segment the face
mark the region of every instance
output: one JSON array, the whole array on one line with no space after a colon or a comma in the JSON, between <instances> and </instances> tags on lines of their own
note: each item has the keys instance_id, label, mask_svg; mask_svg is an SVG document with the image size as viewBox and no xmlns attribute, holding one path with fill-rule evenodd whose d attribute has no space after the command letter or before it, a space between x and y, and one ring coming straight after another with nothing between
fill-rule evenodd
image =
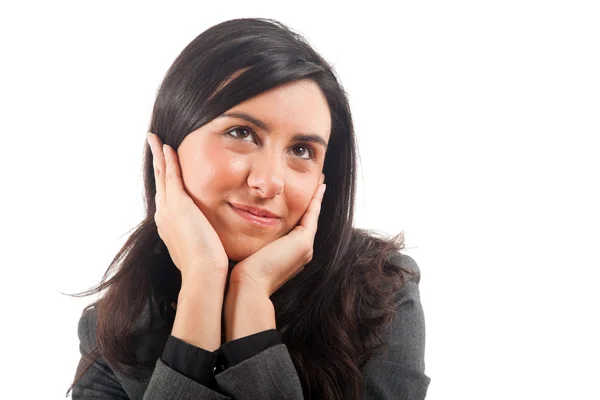
<instances>
[{"instance_id":1,"label":"face","mask_svg":"<svg viewBox=\"0 0 600 400\"><path fill-rule=\"evenodd\" d=\"M211 224L220 238L231 261L241 261L269 243L285 235L297 225L307 208L319 183L323 168L327 144L330 138L331 120L329 108L325 98L318 86L310 80L300 80L277 87L238 104L210 122L186 136L178 148L178 152L184 184L187 192ZM238 211L241 206L259 208L274 214L277 218L256 222L250 214Z\"/></svg>"}]
</instances>

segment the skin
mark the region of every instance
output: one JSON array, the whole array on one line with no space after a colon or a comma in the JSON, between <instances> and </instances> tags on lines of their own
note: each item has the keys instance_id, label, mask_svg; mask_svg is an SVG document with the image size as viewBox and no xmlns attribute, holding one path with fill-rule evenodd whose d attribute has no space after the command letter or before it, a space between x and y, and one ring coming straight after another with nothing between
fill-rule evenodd
<instances>
[{"instance_id":1,"label":"skin","mask_svg":"<svg viewBox=\"0 0 600 400\"><path fill-rule=\"evenodd\" d=\"M177 151L183 184L189 196L206 217L218 235L230 261L237 262L244 260L268 244L284 236L297 226L307 209L321 180L326 148L317 143L293 140L293 136L299 133L318 135L325 143L329 142L331 127L330 111L324 95L316 84L309 80L300 80L277 87L236 105L225 113L243 112L267 124L270 128L270 133L239 117L219 117L186 136ZM280 217L277 224L269 227L258 227L240 218L231 208L230 202L264 208Z\"/></svg>"},{"instance_id":2,"label":"skin","mask_svg":"<svg viewBox=\"0 0 600 400\"><path fill-rule=\"evenodd\" d=\"M280 86L237 105L228 111L248 114L266 124L266 128L238 117L219 117L188 135L176 151L151 134L147 137L153 153L154 170L157 186L155 219L159 234L169 249L171 256L182 273L182 283L172 335L192 344L212 351L220 345L220 330L206 330L206 326L220 326L221 312L225 323L227 342L275 327L275 311L269 297L287 281L300 272L313 257L313 245L325 187L322 171L331 128L329 109L323 94L315 83L306 79ZM257 226L240 217L230 206L230 202L263 208L279 216L277 224L267 227ZM229 284L224 293L225 280L217 261L222 257L229 259L231 265ZM300 133L313 136L313 141L293 137Z\"/></svg>"}]
</instances>

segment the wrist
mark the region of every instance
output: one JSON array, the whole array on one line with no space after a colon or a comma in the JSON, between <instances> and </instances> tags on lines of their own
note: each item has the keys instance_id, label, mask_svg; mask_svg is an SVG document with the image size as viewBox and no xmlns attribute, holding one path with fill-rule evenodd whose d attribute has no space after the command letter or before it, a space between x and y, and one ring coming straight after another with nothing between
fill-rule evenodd
<instances>
[{"instance_id":1,"label":"wrist","mask_svg":"<svg viewBox=\"0 0 600 400\"><path fill-rule=\"evenodd\" d=\"M266 288L255 281L248 279L243 280L232 278L229 279L226 293L228 298L239 297L250 300L254 302L270 302L270 294Z\"/></svg>"},{"instance_id":2,"label":"wrist","mask_svg":"<svg viewBox=\"0 0 600 400\"><path fill-rule=\"evenodd\" d=\"M223 296L227 277L225 274L211 273L196 271L190 271L185 274L182 274L181 281L180 295L182 294L195 296L199 293L206 292L218 293L219 291Z\"/></svg>"},{"instance_id":3,"label":"wrist","mask_svg":"<svg viewBox=\"0 0 600 400\"><path fill-rule=\"evenodd\" d=\"M245 295L248 294L269 298L271 294L269 292L267 285L254 279L243 273L241 267L236 266L232 271L229 277L228 284L228 292Z\"/></svg>"},{"instance_id":4,"label":"wrist","mask_svg":"<svg viewBox=\"0 0 600 400\"><path fill-rule=\"evenodd\" d=\"M235 285L230 287L224 303L223 313L225 321L225 330L227 342L269 329L276 329L274 305L265 292L251 287Z\"/></svg>"},{"instance_id":5,"label":"wrist","mask_svg":"<svg viewBox=\"0 0 600 400\"><path fill-rule=\"evenodd\" d=\"M203 285L186 286L182 288L179 292L175 318L172 329L171 335L197 347L212 351L216 350L221 345L221 321L223 301L223 292L214 286L212 287Z\"/></svg>"}]
</instances>

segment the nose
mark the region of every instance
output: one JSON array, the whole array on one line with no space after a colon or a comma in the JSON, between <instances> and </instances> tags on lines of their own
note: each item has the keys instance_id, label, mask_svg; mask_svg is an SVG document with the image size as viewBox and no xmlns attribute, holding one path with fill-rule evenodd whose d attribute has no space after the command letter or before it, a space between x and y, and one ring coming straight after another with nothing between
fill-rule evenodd
<instances>
[{"instance_id":1,"label":"nose","mask_svg":"<svg viewBox=\"0 0 600 400\"><path fill-rule=\"evenodd\" d=\"M253 161L247 182L252 191L259 196L265 198L273 197L283 192L283 167L280 155L270 155L262 152L257 154Z\"/></svg>"}]
</instances>

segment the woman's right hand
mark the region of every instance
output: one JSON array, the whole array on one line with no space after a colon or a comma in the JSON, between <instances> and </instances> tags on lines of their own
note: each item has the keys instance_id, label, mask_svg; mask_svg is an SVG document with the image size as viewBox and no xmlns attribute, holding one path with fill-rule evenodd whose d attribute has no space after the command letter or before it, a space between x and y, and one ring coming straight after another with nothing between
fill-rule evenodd
<instances>
[{"instance_id":1,"label":"woman's right hand","mask_svg":"<svg viewBox=\"0 0 600 400\"><path fill-rule=\"evenodd\" d=\"M149 133L148 140L153 156L153 164L156 187L156 212L154 216L159 235L165 244L173 261L182 274L182 283L188 279L206 279L206 275L221 277L225 280L228 272L228 258L221 241L213 227L202 212L187 193L183 184L181 169L176 151L168 145L163 145L157 134Z\"/></svg>"}]
</instances>

